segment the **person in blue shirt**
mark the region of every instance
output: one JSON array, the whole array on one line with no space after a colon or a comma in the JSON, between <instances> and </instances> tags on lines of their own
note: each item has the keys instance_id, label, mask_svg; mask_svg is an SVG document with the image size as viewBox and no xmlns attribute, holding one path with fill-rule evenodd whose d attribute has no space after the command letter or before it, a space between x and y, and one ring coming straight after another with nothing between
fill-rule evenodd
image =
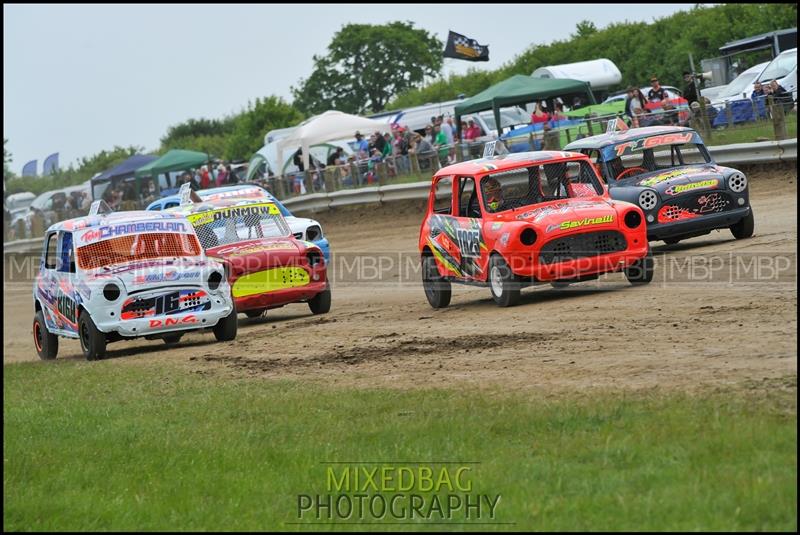
<instances>
[{"instance_id":1,"label":"person in blue shirt","mask_svg":"<svg viewBox=\"0 0 800 535\"><path fill-rule=\"evenodd\" d=\"M355 147L359 154L358 155L360 157L369 157L370 152L369 149L369 144L363 137L361 133L358 130L355 134L356 142L356 147ZM363 156L360 154L363 150L364 155Z\"/></svg>"}]
</instances>

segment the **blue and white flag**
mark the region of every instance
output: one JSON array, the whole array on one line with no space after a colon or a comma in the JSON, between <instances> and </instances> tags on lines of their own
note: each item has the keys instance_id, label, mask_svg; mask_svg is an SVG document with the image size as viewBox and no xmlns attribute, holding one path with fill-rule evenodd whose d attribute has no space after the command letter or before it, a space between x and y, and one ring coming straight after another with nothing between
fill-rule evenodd
<instances>
[{"instance_id":1,"label":"blue and white flag","mask_svg":"<svg viewBox=\"0 0 800 535\"><path fill-rule=\"evenodd\" d=\"M59 153L53 153L45 159L43 164L42 175L50 175L54 172L58 170L58 161Z\"/></svg>"},{"instance_id":2,"label":"blue and white flag","mask_svg":"<svg viewBox=\"0 0 800 535\"><path fill-rule=\"evenodd\" d=\"M22 169L22 176L33 176L33 177L37 176L37 160L32 160L25 164Z\"/></svg>"}]
</instances>

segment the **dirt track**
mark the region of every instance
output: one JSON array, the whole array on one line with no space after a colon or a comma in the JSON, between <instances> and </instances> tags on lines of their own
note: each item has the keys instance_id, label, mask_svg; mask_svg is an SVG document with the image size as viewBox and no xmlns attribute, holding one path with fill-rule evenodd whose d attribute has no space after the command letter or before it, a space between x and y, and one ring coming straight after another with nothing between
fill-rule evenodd
<instances>
[{"instance_id":1,"label":"dirt track","mask_svg":"<svg viewBox=\"0 0 800 535\"><path fill-rule=\"evenodd\" d=\"M583 388L681 388L769 381L792 384L796 375L797 294L796 289L797 206L796 169L749 170L756 221L756 236L738 242L725 230L669 247L654 243L658 269L652 285L632 288L619 273L561 290L542 285L524 291L521 306L502 310L493 305L487 289L455 286L451 307L437 312L429 307L413 269L421 214L417 205L399 204L381 208L318 214L337 255L333 309L327 316L312 317L304 304L271 311L266 319L248 320L241 316L237 341L218 345L211 334L189 334L178 347L166 350L161 342L144 340L109 345L109 359L94 366L125 366L161 360L202 373L311 380L366 387L503 386L552 390ZM31 286L29 282L4 285L4 363L36 359L31 336ZM383 280L363 283L363 277L374 274L374 263L358 256L386 252ZM61 339L59 359L81 359L78 341ZM714 278L700 281L710 270ZM351 272L359 267L360 278Z\"/></svg>"}]
</instances>

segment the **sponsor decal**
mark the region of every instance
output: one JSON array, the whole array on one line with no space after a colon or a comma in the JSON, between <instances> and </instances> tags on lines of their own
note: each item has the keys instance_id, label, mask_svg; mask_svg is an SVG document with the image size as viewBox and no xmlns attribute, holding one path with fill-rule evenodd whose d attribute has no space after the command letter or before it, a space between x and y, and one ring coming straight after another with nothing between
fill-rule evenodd
<instances>
[{"instance_id":1,"label":"sponsor decal","mask_svg":"<svg viewBox=\"0 0 800 535\"><path fill-rule=\"evenodd\" d=\"M556 230L567 230L581 227L611 223L615 220L613 215L604 216L595 218L586 218L579 220L573 220L561 222L560 224L549 225L546 230L547 233Z\"/></svg>"},{"instance_id":2,"label":"sponsor decal","mask_svg":"<svg viewBox=\"0 0 800 535\"><path fill-rule=\"evenodd\" d=\"M493 224L492 222L491 229L493 231L497 231L501 229L503 225L503 223L501 222L494 222Z\"/></svg>"},{"instance_id":3,"label":"sponsor decal","mask_svg":"<svg viewBox=\"0 0 800 535\"><path fill-rule=\"evenodd\" d=\"M290 288L304 286L310 283L309 273L305 269L298 267L280 267L247 274L238 278L234 283L232 287L232 294L234 298L246 297L248 296L267 293Z\"/></svg>"},{"instance_id":4,"label":"sponsor decal","mask_svg":"<svg viewBox=\"0 0 800 535\"><path fill-rule=\"evenodd\" d=\"M675 144L684 144L690 142L694 136L694 132L687 132L685 133L675 133L653 136L639 139L620 144L615 147L616 153L618 157L629 153L659 146Z\"/></svg>"},{"instance_id":5,"label":"sponsor decal","mask_svg":"<svg viewBox=\"0 0 800 535\"><path fill-rule=\"evenodd\" d=\"M188 315L182 318L175 318L153 319L149 320L149 327L154 328L172 326L186 324L193 324L197 323L197 318L193 315Z\"/></svg>"},{"instance_id":6,"label":"sponsor decal","mask_svg":"<svg viewBox=\"0 0 800 535\"><path fill-rule=\"evenodd\" d=\"M270 198L268 193L266 193L263 189L255 187L250 188L244 188L236 190L217 193L206 194L202 196L203 200L217 200L229 198Z\"/></svg>"},{"instance_id":7,"label":"sponsor decal","mask_svg":"<svg viewBox=\"0 0 800 535\"><path fill-rule=\"evenodd\" d=\"M296 247L289 241L282 240L267 244L257 244L240 246L236 245L215 250L215 254L233 257L244 256L269 251L281 250L288 251L297 251ZM313 243L304 242L307 247L315 247Z\"/></svg>"},{"instance_id":8,"label":"sponsor decal","mask_svg":"<svg viewBox=\"0 0 800 535\"><path fill-rule=\"evenodd\" d=\"M211 303L205 291L199 290L181 290L153 295L131 297L123 304L120 317L124 320L135 319L152 316L169 315L207 310L211 309Z\"/></svg>"},{"instance_id":9,"label":"sponsor decal","mask_svg":"<svg viewBox=\"0 0 800 535\"><path fill-rule=\"evenodd\" d=\"M138 284L149 283L169 282L184 279L191 279L195 280L199 278L202 272L198 271L186 272L182 273L176 270L170 270L170 271L158 273L151 273L139 275L134 278L134 283Z\"/></svg>"},{"instance_id":10,"label":"sponsor decal","mask_svg":"<svg viewBox=\"0 0 800 535\"><path fill-rule=\"evenodd\" d=\"M146 232L161 232L188 233L184 223L179 221L147 221L142 222L103 226L84 232L81 237L81 241L85 243L93 242L117 236Z\"/></svg>"},{"instance_id":11,"label":"sponsor decal","mask_svg":"<svg viewBox=\"0 0 800 535\"><path fill-rule=\"evenodd\" d=\"M275 204L271 203L259 203L257 204L250 204L242 206L234 206L205 211L200 213L186 215L187 218L195 227L215 222L227 218L250 216L259 216L264 214L275 215L279 215L280 212Z\"/></svg>"},{"instance_id":12,"label":"sponsor decal","mask_svg":"<svg viewBox=\"0 0 800 535\"><path fill-rule=\"evenodd\" d=\"M635 184L639 186L653 186L664 181L677 177L683 176L685 175L699 173L703 171L703 168L695 167L696 168L679 169L659 174L641 181Z\"/></svg>"},{"instance_id":13,"label":"sponsor decal","mask_svg":"<svg viewBox=\"0 0 800 535\"><path fill-rule=\"evenodd\" d=\"M594 208L605 205L590 201L577 201L575 202L565 202L533 209L521 214L516 217L517 220L521 220L533 218L533 222L537 222L551 214L559 213L564 214L572 209L587 208Z\"/></svg>"},{"instance_id":14,"label":"sponsor decal","mask_svg":"<svg viewBox=\"0 0 800 535\"><path fill-rule=\"evenodd\" d=\"M76 319L76 305L75 301L63 292L59 292L57 298L57 304L56 308L59 314L69 321L69 322L74 324Z\"/></svg>"},{"instance_id":15,"label":"sponsor decal","mask_svg":"<svg viewBox=\"0 0 800 535\"><path fill-rule=\"evenodd\" d=\"M503 246L507 245L509 240L510 234L509 232L506 232L501 235L499 241Z\"/></svg>"},{"instance_id":16,"label":"sponsor decal","mask_svg":"<svg viewBox=\"0 0 800 535\"><path fill-rule=\"evenodd\" d=\"M689 191L699 189L706 189L715 188L719 182L717 179L711 179L698 182L686 184L669 186L664 192L668 195L677 195Z\"/></svg>"}]
</instances>

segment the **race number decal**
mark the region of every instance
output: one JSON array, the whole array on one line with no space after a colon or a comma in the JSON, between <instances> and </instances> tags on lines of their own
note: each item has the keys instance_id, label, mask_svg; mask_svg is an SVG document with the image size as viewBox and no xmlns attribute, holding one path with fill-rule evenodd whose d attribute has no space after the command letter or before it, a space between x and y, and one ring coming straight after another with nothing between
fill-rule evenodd
<instances>
[{"instance_id":1,"label":"race number decal","mask_svg":"<svg viewBox=\"0 0 800 535\"><path fill-rule=\"evenodd\" d=\"M462 257L471 258L480 258L480 230L457 228L456 233L458 245L461 252Z\"/></svg>"}]
</instances>

